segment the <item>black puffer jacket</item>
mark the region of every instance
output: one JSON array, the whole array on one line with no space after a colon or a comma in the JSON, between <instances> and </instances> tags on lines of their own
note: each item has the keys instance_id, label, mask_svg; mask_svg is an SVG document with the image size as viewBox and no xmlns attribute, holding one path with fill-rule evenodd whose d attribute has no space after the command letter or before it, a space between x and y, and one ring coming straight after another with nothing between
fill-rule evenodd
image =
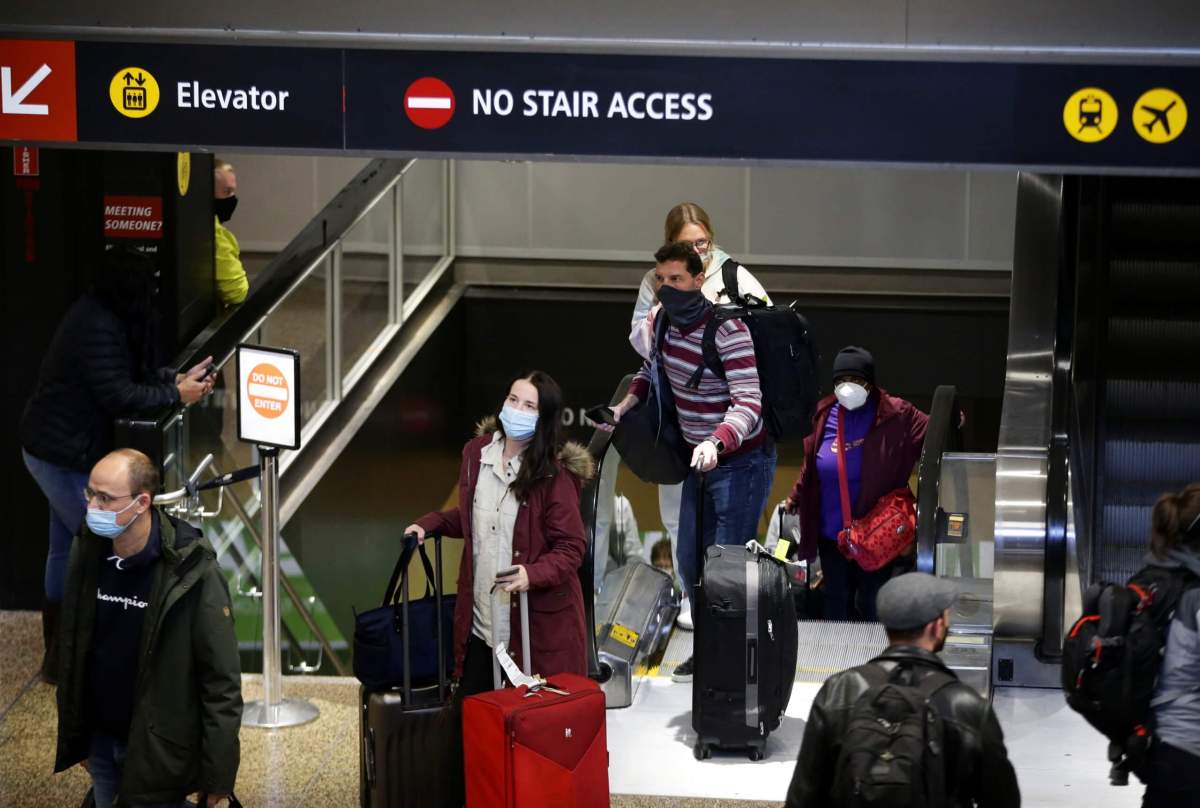
<instances>
[{"instance_id":1,"label":"black puffer jacket","mask_svg":"<svg viewBox=\"0 0 1200 808\"><path fill-rule=\"evenodd\" d=\"M115 416L133 415L179 402L173 369L146 369L141 350L136 356L125 322L94 296L86 293L71 307L58 329L42 361L37 387L28 401L20 425L21 444L31 455L57 465L86 472L112 448L112 423Z\"/></svg>"},{"instance_id":2,"label":"black puffer jacket","mask_svg":"<svg viewBox=\"0 0 1200 808\"><path fill-rule=\"evenodd\" d=\"M945 728L947 791L952 805L986 808L1018 808L1020 799L1016 777L1007 755L1000 726L988 702L969 686L958 682L945 686L934 695L933 703ZM786 808L835 807L830 798L835 767L854 703L869 689L869 681L860 673L861 667L848 669L828 679L814 701L786 802ZM910 646L893 646L867 664L877 664L890 672L900 665L911 666L914 684L939 672L952 674L935 654Z\"/></svg>"}]
</instances>

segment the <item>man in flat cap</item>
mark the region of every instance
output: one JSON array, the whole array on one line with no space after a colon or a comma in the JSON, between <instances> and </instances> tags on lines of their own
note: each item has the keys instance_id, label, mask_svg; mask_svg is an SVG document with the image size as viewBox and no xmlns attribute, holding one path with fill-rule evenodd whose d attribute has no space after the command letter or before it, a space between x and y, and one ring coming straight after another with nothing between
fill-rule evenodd
<instances>
[{"instance_id":1,"label":"man in flat cap","mask_svg":"<svg viewBox=\"0 0 1200 808\"><path fill-rule=\"evenodd\" d=\"M923 573L908 573L890 580L879 592L876 609L889 637L889 648L868 663L836 674L826 681L813 703L786 803L786 808L834 807L849 804L896 805L938 804L992 808L1014 808L1020 804L1017 780L1006 753L1001 729L988 701L958 679L936 655L944 646L953 604L959 592L951 582Z\"/></svg>"}]
</instances>

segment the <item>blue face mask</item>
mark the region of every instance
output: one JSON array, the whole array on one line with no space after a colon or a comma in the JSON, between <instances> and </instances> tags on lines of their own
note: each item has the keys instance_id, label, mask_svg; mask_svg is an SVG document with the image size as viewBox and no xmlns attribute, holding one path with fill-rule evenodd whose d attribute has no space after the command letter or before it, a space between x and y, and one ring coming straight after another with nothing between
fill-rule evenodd
<instances>
[{"instance_id":1,"label":"blue face mask","mask_svg":"<svg viewBox=\"0 0 1200 808\"><path fill-rule=\"evenodd\" d=\"M87 527L96 535L111 539L115 539L123 533L133 521L123 525L117 523L117 516L133 507L137 502L136 498L125 508L117 512L89 508L86 517Z\"/></svg>"},{"instance_id":2,"label":"blue face mask","mask_svg":"<svg viewBox=\"0 0 1200 808\"><path fill-rule=\"evenodd\" d=\"M503 405L499 418L503 426L505 435L516 440L527 440L534 435L539 415L518 410L505 405Z\"/></svg>"}]
</instances>

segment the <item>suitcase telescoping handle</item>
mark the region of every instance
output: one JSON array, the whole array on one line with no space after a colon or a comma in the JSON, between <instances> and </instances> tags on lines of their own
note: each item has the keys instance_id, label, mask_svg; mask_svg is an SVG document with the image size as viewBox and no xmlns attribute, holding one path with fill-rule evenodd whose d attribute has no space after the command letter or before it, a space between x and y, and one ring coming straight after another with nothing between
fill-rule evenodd
<instances>
[{"instance_id":1,"label":"suitcase telescoping handle","mask_svg":"<svg viewBox=\"0 0 1200 808\"><path fill-rule=\"evenodd\" d=\"M385 600L385 604L393 598L397 579L401 594L403 669L403 696L405 704L412 704L409 602L409 582L408 569L414 550L418 551L428 575L429 562L425 547L418 542L416 533L407 533L404 537L404 547ZM443 700L448 692L445 658L445 642L443 620L443 577L442 540L439 531L426 533L426 538L434 541L435 551L434 579L432 583L435 598L438 669L439 700Z\"/></svg>"},{"instance_id":2,"label":"suitcase telescoping handle","mask_svg":"<svg viewBox=\"0 0 1200 808\"><path fill-rule=\"evenodd\" d=\"M522 653L523 671L526 676L532 676L529 623L528 592L523 590L519 595L519 607L522 641ZM500 663L496 653L499 641L496 616L499 610L498 604L502 593L494 589L491 596L492 620L491 625L494 689L499 690L503 685L503 679Z\"/></svg>"},{"instance_id":3,"label":"suitcase telescoping handle","mask_svg":"<svg viewBox=\"0 0 1200 808\"><path fill-rule=\"evenodd\" d=\"M696 568L695 587L700 587L705 563L704 523L706 477L705 473L697 469L697 493L696 530Z\"/></svg>"}]
</instances>

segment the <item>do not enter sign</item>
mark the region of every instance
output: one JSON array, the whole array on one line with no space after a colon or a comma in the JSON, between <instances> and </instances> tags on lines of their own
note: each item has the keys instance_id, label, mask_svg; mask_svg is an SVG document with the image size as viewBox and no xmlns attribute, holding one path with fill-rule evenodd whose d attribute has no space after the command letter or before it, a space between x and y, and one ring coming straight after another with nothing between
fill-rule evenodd
<instances>
[{"instance_id":1,"label":"do not enter sign","mask_svg":"<svg viewBox=\"0 0 1200 808\"><path fill-rule=\"evenodd\" d=\"M426 77L415 80L408 88L404 97L405 112L412 123L424 129L438 129L448 123L454 115L456 104L454 93L446 83L440 79L432 77Z\"/></svg>"},{"instance_id":2,"label":"do not enter sign","mask_svg":"<svg viewBox=\"0 0 1200 808\"><path fill-rule=\"evenodd\" d=\"M278 418L284 414L289 405L289 388L281 370L270 363L260 363L251 370L248 381L248 392L251 405L258 414L266 418Z\"/></svg>"},{"instance_id":3,"label":"do not enter sign","mask_svg":"<svg viewBox=\"0 0 1200 808\"><path fill-rule=\"evenodd\" d=\"M237 351L237 370L239 385L238 410L239 439L265 446L294 449L299 447L300 426L299 359L296 351L241 344Z\"/></svg>"}]
</instances>

